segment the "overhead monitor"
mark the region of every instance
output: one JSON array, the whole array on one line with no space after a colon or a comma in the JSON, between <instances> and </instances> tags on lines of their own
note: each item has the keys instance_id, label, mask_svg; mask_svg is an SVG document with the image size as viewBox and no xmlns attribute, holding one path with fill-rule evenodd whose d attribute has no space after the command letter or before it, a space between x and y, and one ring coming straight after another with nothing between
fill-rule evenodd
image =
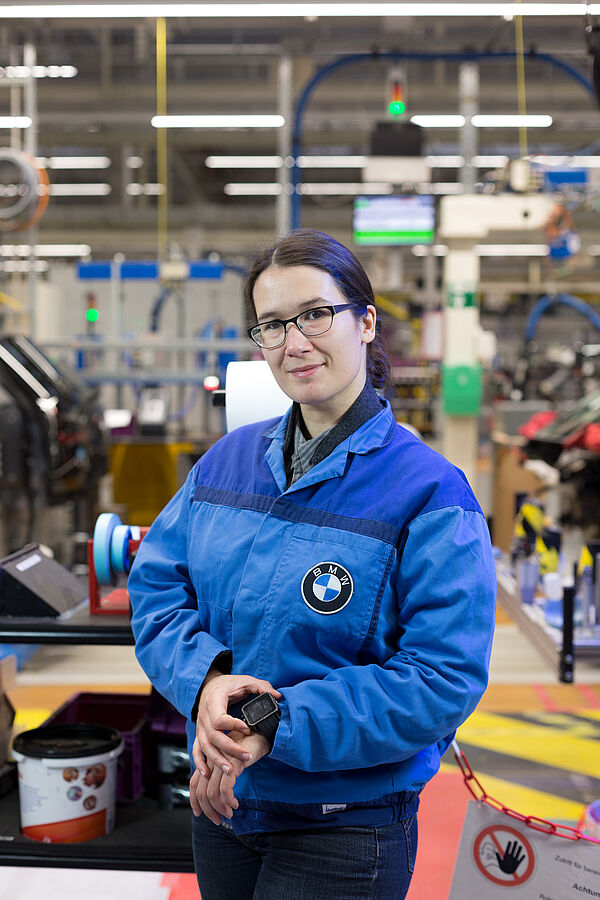
<instances>
[{"instance_id":1,"label":"overhead monitor","mask_svg":"<svg viewBox=\"0 0 600 900\"><path fill-rule=\"evenodd\" d=\"M409 246L419 244L434 244L435 218L434 197L430 195L386 195L384 196L364 196L356 197L354 203L353 228L353 242L358 245L385 246Z\"/></svg>"}]
</instances>

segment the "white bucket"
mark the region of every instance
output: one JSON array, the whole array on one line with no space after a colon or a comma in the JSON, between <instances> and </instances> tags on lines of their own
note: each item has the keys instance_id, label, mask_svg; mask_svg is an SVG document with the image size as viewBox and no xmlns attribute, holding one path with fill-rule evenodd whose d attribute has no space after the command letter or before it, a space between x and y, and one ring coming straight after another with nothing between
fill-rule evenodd
<instances>
[{"instance_id":1,"label":"white bucket","mask_svg":"<svg viewBox=\"0 0 600 900\"><path fill-rule=\"evenodd\" d=\"M22 733L15 738L12 754L18 763L18 776L22 833L35 840L58 843L79 842L110 833L114 826L117 760L123 749L123 742L119 731L108 727L82 724L48 725Z\"/></svg>"}]
</instances>

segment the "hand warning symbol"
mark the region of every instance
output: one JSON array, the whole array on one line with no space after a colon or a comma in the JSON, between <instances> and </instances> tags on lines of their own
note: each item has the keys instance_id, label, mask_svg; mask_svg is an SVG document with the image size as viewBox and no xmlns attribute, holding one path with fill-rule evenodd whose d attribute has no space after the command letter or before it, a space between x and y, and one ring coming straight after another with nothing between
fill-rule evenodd
<instances>
[{"instance_id":1,"label":"hand warning symbol","mask_svg":"<svg viewBox=\"0 0 600 900\"><path fill-rule=\"evenodd\" d=\"M502 856L496 851L496 857L500 868L503 873L511 875L515 873L521 863L526 857L523 846L516 840L512 842L509 840Z\"/></svg>"}]
</instances>

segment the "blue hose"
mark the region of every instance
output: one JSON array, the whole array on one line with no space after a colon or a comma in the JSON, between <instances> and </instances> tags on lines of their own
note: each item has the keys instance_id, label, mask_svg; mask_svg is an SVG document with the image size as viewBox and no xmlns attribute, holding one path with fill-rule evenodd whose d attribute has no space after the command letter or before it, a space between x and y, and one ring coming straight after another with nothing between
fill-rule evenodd
<instances>
[{"instance_id":1,"label":"blue hose","mask_svg":"<svg viewBox=\"0 0 600 900\"><path fill-rule=\"evenodd\" d=\"M331 72L346 65L359 62L376 61L384 59L395 61L402 60L441 60L462 62L486 59L515 59L517 53L505 51L427 53L389 52L376 52L351 54L326 65L317 71L304 88L297 102L294 121L292 150L293 164L291 170L292 193L291 198L291 219L292 231L301 227L301 196L298 192L299 178L299 170L297 159L301 152L303 117L308 100L315 86ZM594 96L593 84L574 67L550 54L532 51L526 55L526 59L548 63L560 69L578 82Z\"/></svg>"},{"instance_id":2,"label":"blue hose","mask_svg":"<svg viewBox=\"0 0 600 900\"><path fill-rule=\"evenodd\" d=\"M159 320L162 307L173 291L171 287L164 287L155 302L151 311L150 322L150 332L157 332L159 327Z\"/></svg>"},{"instance_id":3,"label":"blue hose","mask_svg":"<svg viewBox=\"0 0 600 900\"><path fill-rule=\"evenodd\" d=\"M564 304L574 309L589 319L593 326L600 332L600 315L590 306L580 299L572 295L564 293L560 293L555 295L545 295L538 300L528 318L525 329L525 338L526 342L533 340L539 320L549 307L555 304Z\"/></svg>"}]
</instances>

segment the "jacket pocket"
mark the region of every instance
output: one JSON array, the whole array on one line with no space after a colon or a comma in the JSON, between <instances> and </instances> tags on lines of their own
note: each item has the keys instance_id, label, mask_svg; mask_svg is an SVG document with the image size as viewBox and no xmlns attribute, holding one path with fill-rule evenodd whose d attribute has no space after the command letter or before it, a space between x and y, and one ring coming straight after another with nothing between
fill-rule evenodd
<instances>
[{"instance_id":1,"label":"jacket pocket","mask_svg":"<svg viewBox=\"0 0 600 900\"><path fill-rule=\"evenodd\" d=\"M280 560L273 578L266 608L267 632L271 646L288 655L288 659L304 660L312 664L313 678L324 674L332 668L356 663L358 653L367 637L376 627L383 593L387 579L393 547L372 537L342 532L335 529L302 524L297 526Z\"/></svg>"},{"instance_id":2,"label":"jacket pocket","mask_svg":"<svg viewBox=\"0 0 600 900\"><path fill-rule=\"evenodd\" d=\"M231 647L232 641L232 615L231 610L223 607L217 606L210 602L202 600L198 600L198 612L201 630L209 634L216 640L228 647Z\"/></svg>"}]
</instances>

